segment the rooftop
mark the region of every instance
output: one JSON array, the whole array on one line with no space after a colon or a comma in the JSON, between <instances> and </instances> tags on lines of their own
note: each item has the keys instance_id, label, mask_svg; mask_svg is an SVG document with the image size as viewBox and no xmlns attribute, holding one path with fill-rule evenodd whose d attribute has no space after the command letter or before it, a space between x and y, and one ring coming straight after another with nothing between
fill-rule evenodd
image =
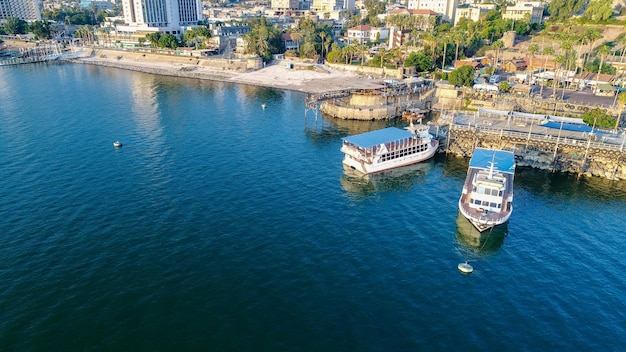
<instances>
[{"instance_id":1,"label":"rooftop","mask_svg":"<svg viewBox=\"0 0 626 352\"><path fill-rule=\"evenodd\" d=\"M494 166L494 170L506 173L514 173L515 167L515 158L513 152L480 148L475 148L469 164L469 168L489 169L493 160Z\"/></svg>"},{"instance_id":2,"label":"rooftop","mask_svg":"<svg viewBox=\"0 0 626 352\"><path fill-rule=\"evenodd\" d=\"M366 148L401 139L408 138L415 135L409 131L393 127L382 129L356 135L350 136L343 138L344 142L347 142L355 145L359 147Z\"/></svg>"}]
</instances>

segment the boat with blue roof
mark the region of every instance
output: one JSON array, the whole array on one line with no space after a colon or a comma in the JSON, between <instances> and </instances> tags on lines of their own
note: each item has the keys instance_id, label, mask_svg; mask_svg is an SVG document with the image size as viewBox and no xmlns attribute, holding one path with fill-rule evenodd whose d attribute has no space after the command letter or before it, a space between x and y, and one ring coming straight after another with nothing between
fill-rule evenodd
<instances>
[{"instance_id":1,"label":"boat with blue roof","mask_svg":"<svg viewBox=\"0 0 626 352\"><path fill-rule=\"evenodd\" d=\"M515 154L509 151L475 148L470 161L466 179L459 202L459 211L466 218L481 232L505 223L509 220L513 210L513 184L515 168Z\"/></svg>"},{"instance_id":2,"label":"boat with blue roof","mask_svg":"<svg viewBox=\"0 0 626 352\"><path fill-rule=\"evenodd\" d=\"M406 129L391 127L343 138L341 150L344 154L343 164L345 168L352 169L364 174L369 174L417 163L431 158L435 154L440 142L429 133L429 125L416 124L411 123Z\"/></svg>"}]
</instances>

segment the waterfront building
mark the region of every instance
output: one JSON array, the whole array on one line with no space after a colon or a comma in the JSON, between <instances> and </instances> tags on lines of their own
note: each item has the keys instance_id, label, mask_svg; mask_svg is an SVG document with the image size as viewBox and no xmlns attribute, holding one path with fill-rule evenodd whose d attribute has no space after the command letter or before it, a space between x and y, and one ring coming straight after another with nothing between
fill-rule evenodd
<instances>
[{"instance_id":1,"label":"waterfront building","mask_svg":"<svg viewBox=\"0 0 626 352\"><path fill-rule=\"evenodd\" d=\"M311 11L324 12L328 12L336 10L350 10L355 8L355 0L313 0L311 7Z\"/></svg>"},{"instance_id":2,"label":"waterfront building","mask_svg":"<svg viewBox=\"0 0 626 352\"><path fill-rule=\"evenodd\" d=\"M442 19L451 23L454 23L455 19L455 13L458 6L459 0L409 0L407 8L410 9L414 9L431 10L438 13L442 14Z\"/></svg>"},{"instance_id":3,"label":"waterfront building","mask_svg":"<svg viewBox=\"0 0 626 352\"><path fill-rule=\"evenodd\" d=\"M502 14L503 19L519 20L523 20L530 21L530 23L540 23L543 21L543 17L544 7L542 3L538 2L517 2L514 6L510 6L506 7Z\"/></svg>"},{"instance_id":4,"label":"waterfront building","mask_svg":"<svg viewBox=\"0 0 626 352\"><path fill-rule=\"evenodd\" d=\"M496 4L462 4L457 6L454 21L454 25L456 26L461 18L466 18L475 22L479 21L480 17L487 14L490 11L496 8Z\"/></svg>"},{"instance_id":5,"label":"waterfront building","mask_svg":"<svg viewBox=\"0 0 626 352\"><path fill-rule=\"evenodd\" d=\"M417 17L421 19L416 25L418 30L426 30L430 29L437 23L441 21L442 14L428 9L411 9L399 8L392 11L388 13L391 15L406 15L414 17Z\"/></svg>"},{"instance_id":6,"label":"waterfront building","mask_svg":"<svg viewBox=\"0 0 626 352\"><path fill-rule=\"evenodd\" d=\"M122 2L126 26L118 26L118 30L131 32L135 31L156 32L160 32L168 34L179 35L188 27L197 25L202 19L202 4L200 0L166 0L162 1L154 0L123 0Z\"/></svg>"},{"instance_id":7,"label":"waterfront building","mask_svg":"<svg viewBox=\"0 0 626 352\"><path fill-rule=\"evenodd\" d=\"M368 25L360 25L355 27L349 28L346 33L347 38L347 42L351 45L356 44L363 44L369 42L373 42L377 40L381 41L385 41L389 36L389 28L375 28Z\"/></svg>"},{"instance_id":8,"label":"waterfront building","mask_svg":"<svg viewBox=\"0 0 626 352\"><path fill-rule=\"evenodd\" d=\"M40 12L41 2L38 0L0 0L0 22L4 22L7 18L11 17L15 17L24 20L28 22L34 21L41 20L41 10Z\"/></svg>"},{"instance_id":9,"label":"waterfront building","mask_svg":"<svg viewBox=\"0 0 626 352\"><path fill-rule=\"evenodd\" d=\"M271 0L271 1L270 5L272 10L298 10L299 8L299 1L297 0Z\"/></svg>"}]
</instances>

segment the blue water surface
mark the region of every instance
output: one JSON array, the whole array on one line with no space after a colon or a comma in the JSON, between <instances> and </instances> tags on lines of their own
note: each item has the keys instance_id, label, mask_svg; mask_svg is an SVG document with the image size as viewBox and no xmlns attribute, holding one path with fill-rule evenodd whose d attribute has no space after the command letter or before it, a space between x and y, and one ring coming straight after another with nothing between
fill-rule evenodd
<instances>
[{"instance_id":1,"label":"blue water surface","mask_svg":"<svg viewBox=\"0 0 626 352\"><path fill-rule=\"evenodd\" d=\"M576 177L520 168L516 170L514 212L506 231L480 237L457 216L457 203L469 161L441 155L428 162L366 178L343 173L340 138L396 124L384 122L355 122L327 119L305 110L303 93L224 83L164 77L93 66L72 64L40 64L0 69L0 179L0 351L255 351L578 350L621 350L626 345L625 208L625 183ZM459 274L456 264L469 258L476 270L470 275ZM123 148L113 148L115 139L124 142Z\"/></svg>"}]
</instances>

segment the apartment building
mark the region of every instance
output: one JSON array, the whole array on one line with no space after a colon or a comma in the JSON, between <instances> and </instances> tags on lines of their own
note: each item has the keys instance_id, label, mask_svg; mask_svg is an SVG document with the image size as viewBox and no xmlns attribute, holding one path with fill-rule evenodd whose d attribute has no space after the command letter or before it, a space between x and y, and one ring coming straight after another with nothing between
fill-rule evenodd
<instances>
[{"instance_id":1,"label":"apartment building","mask_svg":"<svg viewBox=\"0 0 626 352\"><path fill-rule=\"evenodd\" d=\"M41 3L39 0L0 0L0 22L4 22L7 18L12 17L18 18L24 20L28 22L34 21L41 20L41 13L40 9Z\"/></svg>"}]
</instances>

